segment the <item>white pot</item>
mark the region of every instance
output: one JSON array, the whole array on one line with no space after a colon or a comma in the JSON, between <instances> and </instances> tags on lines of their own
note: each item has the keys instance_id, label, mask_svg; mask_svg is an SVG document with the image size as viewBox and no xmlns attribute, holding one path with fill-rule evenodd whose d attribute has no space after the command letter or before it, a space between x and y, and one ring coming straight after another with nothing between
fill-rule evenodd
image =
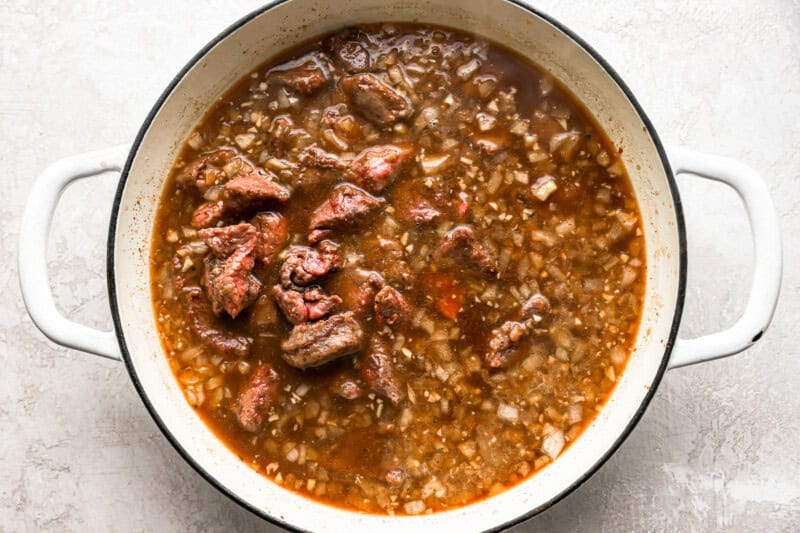
<instances>
[{"instance_id":1,"label":"white pot","mask_svg":"<svg viewBox=\"0 0 800 533\"><path fill-rule=\"evenodd\" d=\"M168 439L199 473L237 502L272 522L296 529L362 532L413 530L466 531L496 529L516 523L547 508L587 479L614 451L636 425L666 369L729 355L745 349L760 338L772 318L780 287L781 255L777 218L763 180L750 169L735 161L674 148L664 150L651 124L623 82L596 52L563 26L535 10L511 1L412 0L392 3L380 0L352 0L336 2L289 0L268 5L235 23L196 55L167 88L146 119L133 144L69 158L52 165L36 180L23 219L19 254L21 287L28 311L39 328L56 343L124 361L144 403ZM181 144L211 104L237 81L266 60L316 36L353 23L413 21L444 25L479 34L519 52L558 78L583 102L616 145L624 148L623 155L643 217L647 252L647 281L642 323L630 361L607 405L579 439L550 466L504 493L466 506L430 515L393 517L357 513L325 505L283 489L250 469L216 438L187 403L161 349L151 304L149 257L153 222L162 188ZM750 297L743 316L729 330L692 340L676 340L685 294L686 248L683 215L673 173L688 172L728 184L740 192L749 213L755 250L755 269ZM57 313L49 288L45 259L48 227L60 193L71 181L110 169L122 171L113 208L108 243L108 288L116 332L100 332L72 322Z\"/></svg>"}]
</instances>

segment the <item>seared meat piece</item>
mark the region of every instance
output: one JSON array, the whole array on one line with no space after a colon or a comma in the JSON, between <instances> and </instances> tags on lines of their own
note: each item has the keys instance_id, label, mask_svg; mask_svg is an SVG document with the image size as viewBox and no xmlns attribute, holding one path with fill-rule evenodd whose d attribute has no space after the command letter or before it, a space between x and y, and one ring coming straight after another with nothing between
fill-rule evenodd
<instances>
[{"instance_id":1,"label":"seared meat piece","mask_svg":"<svg viewBox=\"0 0 800 533\"><path fill-rule=\"evenodd\" d=\"M410 158L412 154L411 148L407 146L384 145L370 147L359 153L351 163L346 173L346 178L360 187L373 194L378 194L394 181L402 167Z\"/></svg>"},{"instance_id":2,"label":"seared meat piece","mask_svg":"<svg viewBox=\"0 0 800 533\"><path fill-rule=\"evenodd\" d=\"M378 237L376 243L378 247L383 253L376 263L376 267L385 275L388 280L397 283L408 283L412 281L413 277L412 273L405 256L405 251L401 243L397 239Z\"/></svg>"},{"instance_id":3,"label":"seared meat piece","mask_svg":"<svg viewBox=\"0 0 800 533\"><path fill-rule=\"evenodd\" d=\"M406 180L398 184L392 192L391 201L395 209L395 215L398 220L404 224L413 224L424 225L438 220L442 216L442 212L426 197L422 191L425 186L422 180Z\"/></svg>"},{"instance_id":4,"label":"seared meat piece","mask_svg":"<svg viewBox=\"0 0 800 533\"><path fill-rule=\"evenodd\" d=\"M405 392L399 379L395 374L392 361L387 352L387 348L381 340L373 337L370 343L369 350L364 356L361 370L362 376L372 391L386 398L394 405L398 405L405 397Z\"/></svg>"},{"instance_id":5,"label":"seared meat piece","mask_svg":"<svg viewBox=\"0 0 800 533\"><path fill-rule=\"evenodd\" d=\"M198 229L210 227L215 225L224 217L224 207L221 201L215 202L207 202L202 204L196 208L192 215L192 219L191 223L192 227Z\"/></svg>"},{"instance_id":6,"label":"seared meat piece","mask_svg":"<svg viewBox=\"0 0 800 533\"><path fill-rule=\"evenodd\" d=\"M372 74L364 73L341 78L340 85L344 93L352 104L352 108L368 120L379 126L388 127L400 120L410 117L413 113L413 108L409 100L394 89L380 80Z\"/></svg>"},{"instance_id":7,"label":"seared meat piece","mask_svg":"<svg viewBox=\"0 0 800 533\"><path fill-rule=\"evenodd\" d=\"M486 363L492 368L499 368L505 366L514 354L517 344L528 331L526 325L522 323L513 321L506 321L500 327L493 330L491 336L489 343L489 350L485 356Z\"/></svg>"},{"instance_id":8,"label":"seared meat piece","mask_svg":"<svg viewBox=\"0 0 800 533\"><path fill-rule=\"evenodd\" d=\"M249 309L249 326L259 332L263 332L268 330L279 323L280 320L275 302L269 294L265 292L260 295Z\"/></svg>"},{"instance_id":9,"label":"seared meat piece","mask_svg":"<svg viewBox=\"0 0 800 533\"><path fill-rule=\"evenodd\" d=\"M333 169L338 170L346 168L347 164L334 154L327 152L316 144L307 147L297 155L297 159L298 163L306 167L310 167L322 169Z\"/></svg>"},{"instance_id":10,"label":"seared meat piece","mask_svg":"<svg viewBox=\"0 0 800 533\"><path fill-rule=\"evenodd\" d=\"M375 296L374 301L374 310L379 323L391 326L402 323L407 320L411 310L410 306L402 294L392 287L386 284Z\"/></svg>"},{"instance_id":11,"label":"seared meat piece","mask_svg":"<svg viewBox=\"0 0 800 533\"><path fill-rule=\"evenodd\" d=\"M330 387L331 392L345 399L350 400L358 399L364 395L364 391L362 387L351 375L343 374L336 378L332 383Z\"/></svg>"},{"instance_id":12,"label":"seared meat piece","mask_svg":"<svg viewBox=\"0 0 800 533\"><path fill-rule=\"evenodd\" d=\"M369 70L371 63L369 54L361 41L361 37L356 30L345 30L326 39L323 45L333 58L336 65L347 73L352 74L362 72Z\"/></svg>"},{"instance_id":13,"label":"seared meat piece","mask_svg":"<svg viewBox=\"0 0 800 533\"><path fill-rule=\"evenodd\" d=\"M254 265L254 251L257 239L255 227L249 224L238 225L200 230L199 234L210 248L212 253L205 257L205 284L215 314L220 314L224 309L233 319L257 298L261 284L251 275Z\"/></svg>"},{"instance_id":14,"label":"seared meat piece","mask_svg":"<svg viewBox=\"0 0 800 533\"><path fill-rule=\"evenodd\" d=\"M446 260L455 261L456 266L461 266L465 262L479 268L487 274L497 274L496 259L493 254L478 242L474 230L469 226L461 225L450 230L435 252L433 257L438 261Z\"/></svg>"},{"instance_id":15,"label":"seared meat piece","mask_svg":"<svg viewBox=\"0 0 800 533\"><path fill-rule=\"evenodd\" d=\"M375 294L386 284L383 277L374 271L355 268L353 269L346 269L332 279L329 286L331 292L341 295L343 302L343 308L354 312L357 317L366 319L368 314L372 313Z\"/></svg>"},{"instance_id":16,"label":"seared meat piece","mask_svg":"<svg viewBox=\"0 0 800 533\"><path fill-rule=\"evenodd\" d=\"M280 392L280 376L271 366L266 364L257 367L249 381L242 386L233 409L235 414L241 426L249 432L255 432L259 430L266 419L270 409L277 400Z\"/></svg>"},{"instance_id":17,"label":"seared meat piece","mask_svg":"<svg viewBox=\"0 0 800 533\"><path fill-rule=\"evenodd\" d=\"M330 241L324 241L315 248L300 246L292 246L288 248L279 272L279 279L282 286L286 288L291 288L295 286L306 286L318 279L341 268L341 261L338 254L338 246Z\"/></svg>"},{"instance_id":18,"label":"seared meat piece","mask_svg":"<svg viewBox=\"0 0 800 533\"><path fill-rule=\"evenodd\" d=\"M283 248L286 243L288 235L288 224L285 218L279 214L271 212L257 214L250 222L255 226L257 233L257 239L255 249L255 257L266 267L270 267L273 263L277 253Z\"/></svg>"},{"instance_id":19,"label":"seared meat piece","mask_svg":"<svg viewBox=\"0 0 800 533\"><path fill-rule=\"evenodd\" d=\"M319 286L286 288L279 284L273 287L273 295L276 302L289 322L296 325L309 321L315 321L327 315L342 303L342 299L337 295L326 296Z\"/></svg>"},{"instance_id":20,"label":"seared meat piece","mask_svg":"<svg viewBox=\"0 0 800 533\"><path fill-rule=\"evenodd\" d=\"M323 62L315 54L309 54L298 59L288 62L273 69L269 72L269 81L285 86L294 91L306 95L311 95L328 83L329 79L327 69Z\"/></svg>"},{"instance_id":21,"label":"seared meat piece","mask_svg":"<svg viewBox=\"0 0 800 533\"><path fill-rule=\"evenodd\" d=\"M282 157L284 154L287 147L288 136L294 127L294 123L290 116L284 115L278 115L272 122L268 131L271 133L271 140L269 145L272 150L272 154L278 157Z\"/></svg>"},{"instance_id":22,"label":"seared meat piece","mask_svg":"<svg viewBox=\"0 0 800 533\"><path fill-rule=\"evenodd\" d=\"M256 208L271 200L283 203L290 198L290 191L284 186L270 178L260 173L250 173L235 177L226 183L224 189L224 198L226 205L234 209Z\"/></svg>"},{"instance_id":23,"label":"seared meat piece","mask_svg":"<svg viewBox=\"0 0 800 533\"><path fill-rule=\"evenodd\" d=\"M247 337L222 330L217 324L217 320L213 315L210 303L201 288L195 286L182 289L180 293L186 304L190 321L190 327L203 343L224 356L235 358L246 357L253 341Z\"/></svg>"},{"instance_id":24,"label":"seared meat piece","mask_svg":"<svg viewBox=\"0 0 800 533\"><path fill-rule=\"evenodd\" d=\"M366 221L370 216L386 204L384 199L375 197L354 186L345 183L338 186L334 189L333 194L320 205L312 214L310 218L308 239L311 244L316 243L328 237L336 230L352 227Z\"/></svg>"},{"instance_id":25,"label":"seared meat piece","mask_svg":"<svg viewBox=\"0 0 800 533\"><path fill-rule=\"evenodd\" d=\"M201 193L205 193L210 187L223 181L227 177L221 168L237 155L233 150L224 149L203 155L187 166L183 172L178 178L180 182L194 185Z\"/></svg>"},{"instance_id":26,"label":"seared meat piece","mask_svg":"<svg viewBox=\"0 0 800 533\"><path fill-rule=\"evenodd\" d=\"M523 318L530 319L536 320L537 315L541 320L550 310L550 303L547 297L540 293L532 295L523 305L522 308Z\"/></svg>"},{"instance_id":27,"label":"seared meat piece","mask_svg":"<svg viewBox=\"0 0 800 533\"><path fill-rule=\"evenodd\" d=\"M282 342L283 358L288 364L296 368L304 369L322 365L340 357L357 352L361 348L363 336L362 328L350 312L333 315L326 319L297 325L293 328L288 338Z\"/></svg>"}]
</instances>

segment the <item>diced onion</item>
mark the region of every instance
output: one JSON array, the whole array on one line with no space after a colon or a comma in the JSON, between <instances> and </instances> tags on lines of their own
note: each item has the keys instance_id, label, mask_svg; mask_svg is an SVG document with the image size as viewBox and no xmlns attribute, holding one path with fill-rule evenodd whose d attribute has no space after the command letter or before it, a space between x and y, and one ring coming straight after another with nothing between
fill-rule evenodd
<instances>
[{"instance_id":1,"label":"diced onion","mask_svg":"<svg viewBox=\"0 0 800 533\"><path fill-rule=\"evenodd\" d=\"M564 433L560 430L554 428L543 440L541 450L544 453L552 459L556 459L564 447L565 443Z\"/></svg>"}]
</instances>

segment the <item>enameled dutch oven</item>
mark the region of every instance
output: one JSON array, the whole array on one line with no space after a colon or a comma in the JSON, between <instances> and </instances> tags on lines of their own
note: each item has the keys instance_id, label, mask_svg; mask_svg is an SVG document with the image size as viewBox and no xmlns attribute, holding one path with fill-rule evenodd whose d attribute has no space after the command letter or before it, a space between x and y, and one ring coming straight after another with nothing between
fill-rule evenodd
<instances>
[{"instance_id":1,"label":"enameled dutch oven","mask_svg":"<svg viewBox=\"0 0 800 533\"><path fill-rule=\"evenodd\" d=\"M778 297L781 275L781 252L777 218L763 179L739 162L676 148L664 148L645 114L619 76L592 48L562 25L531 8L510 0L461 1L451 0L388 2L381 0L353 0L334 2L287 0L267 5L232 25L191 59L153 106L133 144L64 159L49 167L35 183L23 218L19 254L21 289L31 318L46 336L59 344L106 357L123 360L144 403L169 441L202 476L241 505L270 521L293 529L361 532L494 530L509 526L546 509L586 480L617 448L640 419L665 370L733 354L759 340L770 322ZM471 505L429 515L396 517L362 514L325 505L283 489L252 470L211 433L184 398L160 346L150 298L148 262L153 222L162 188L183 141L213 102L238 80L271 57L313 37L353 23L412 21L450 26L492 39L526 56L563 82L585 105L622 152L643 217L647 254L647 281L642 323L630 361L607 405L579 439L549 467L507 491ZM743 315L730 329L693 340L676 339L684 300L686 273L686 243L682 210L674 175L684 172L719 181L733 187L742 198L750 217L755 257L752 289ZM115 330L104 333L72 322L58 313L49 288L45 258L48 229L60 192L74 180L109 170L121 170L109 228L107 267L109 295Z\"/></svg>"}]
</instances>

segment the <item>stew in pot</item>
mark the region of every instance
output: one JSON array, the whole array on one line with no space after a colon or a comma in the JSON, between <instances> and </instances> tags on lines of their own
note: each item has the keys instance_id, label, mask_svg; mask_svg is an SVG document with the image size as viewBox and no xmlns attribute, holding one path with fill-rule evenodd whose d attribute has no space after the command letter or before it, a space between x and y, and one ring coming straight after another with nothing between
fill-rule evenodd
<instances>
[{"instance_id":1,"label":"stew in pot","mask_svg":"<svg viewBox=\"0 0 800 533\"><path fill-rule=\"evenodd\" d=\"M151 251L153 308L166 355L186 398L213 431L247 464L282 486L332 504L375 513L418 514L460 506L506 489L557 459L601 409L625 367L638 329L645 280L644 243L637 203L619 155L591 117L557 81L507 49L463 33L419 24L353 27L307 44L249 74L215 105L189 137L166 184L158 212Z\"/></svg>"}]
</instances>

